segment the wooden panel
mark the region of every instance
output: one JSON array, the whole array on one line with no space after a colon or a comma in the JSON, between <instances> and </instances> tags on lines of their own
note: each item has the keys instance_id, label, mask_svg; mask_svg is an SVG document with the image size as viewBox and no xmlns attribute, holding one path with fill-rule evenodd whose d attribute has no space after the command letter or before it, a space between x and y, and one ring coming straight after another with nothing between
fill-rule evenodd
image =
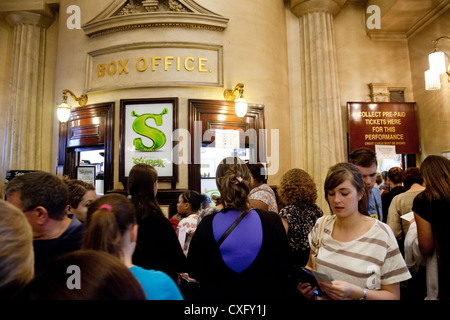
<instances>
[{"instance_id":1,"label":"wooden panel","mask_svg":"<svg viewBox=\"0 0 450 320\"><path fill-rule=\"evenodd\" d=\"M67 175L71 178L75 178L76 158L76 154L80 149L87 150L100 147L105 149L104 168L104 193L113 189L114 159L113 135L114 129L114 109L115 105L112 101L107 103L102 103L78 107L71 113L71 117L67 123L60 123L60 132L58 165L64 167L63 174Z\"/></svg>"},{"instance_id":2,"label":"wooden panel","mask_svg":"<svg viewBox=\"0 0 450 320\"><path fill-rule=\"evenodd\" d=\"M235 113L234 102L213 100L203 100L191 99L188 101L189 107L189 131L191 135L191 164L189 164L189 189L200 191L200 163L196 163L196 158L199 152L200 144L198 140L200 139L202 143L212 143L215 139L213 130L218 129L226 129L241 130L241 141L245 138L246 147L258 149L256 153L257 157L256 161L260 161L265 162L266 146L265 138L259 140L259 134L261 129L265 129L264 114L264 105L249 104L247 113L245 117L239 118ZM253 129L256 136L251 140L249 136L251 133L249 129ZM195 131L201 124L201 137ZM252 145L251 141L256 141L256 145Z\"/></svg>"}]
</instances>

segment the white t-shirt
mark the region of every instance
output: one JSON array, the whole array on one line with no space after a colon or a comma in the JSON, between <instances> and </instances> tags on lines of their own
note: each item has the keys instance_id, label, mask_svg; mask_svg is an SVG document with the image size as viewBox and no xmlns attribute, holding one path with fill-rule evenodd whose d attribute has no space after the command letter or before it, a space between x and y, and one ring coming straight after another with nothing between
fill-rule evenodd
<instances>
[{"instance_id":1,"label":"white t-shirt","mask_svg":"<svg viewBox=\"0 0 450 320\"><path fill-rule=\"evenodd\" d=\"M345 281L360 287L374 290L381 289L381 284L386 285L403 281L411 278L409 271L403 258L398 248L397 240L389 226L375 219L373 226L363 235L351 241L345 242L341 242L334 239L331 236L336 216L333 216L327 219L324 230L321 246L316 261L317 271L328 274L334 280L340 280ZM315 243L319 224L321 220L328 216L325 216L318 219L309 236L310 242L311 250L316 251Z\"/></svg>"}]
</instances>

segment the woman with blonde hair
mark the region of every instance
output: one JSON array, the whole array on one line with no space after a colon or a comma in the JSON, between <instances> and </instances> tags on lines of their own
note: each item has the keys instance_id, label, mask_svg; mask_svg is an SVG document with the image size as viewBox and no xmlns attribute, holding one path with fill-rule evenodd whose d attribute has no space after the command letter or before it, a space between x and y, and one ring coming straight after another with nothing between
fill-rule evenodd
<instances>
[{"instance_id":1,"label":"woman with blonde hair","mask_svg":"<svg viewBox=\"0 0 450 320\"><path fill-rule=\"evenodd\" d=\"M192 239L188 253L189 275L198 280L200 284L199 291L199 298L208 299L282 299L287 297L287 274L288 248L286 234L280 218L277 213L252 209L248 197L250 192L251 178L250 172L244 161L236 157L230 157L222 160L216 171L216 183L218 187L224 209L206 216L201 220Z\"/></svg>"},{"instance_id":2,"label":"woman with blonde hair","mask_svg":"<svg viewBox=\"0 0 450 320\"><path fill-rule=\"evenodd\" d=\"M21 210L3 200L0 200L0 294L0 300L7 300L15 298L20 292L34 277L34 262L33 239L32 229L27 219Z\"/></svg>"},{"instance_id":3,"label":"woman with blonde hair","mask_svg":"<svg viewBox=\"0 0 450 320\"><path fill-rule=\"evenodd\" d=\"M412 209L415 214L415 220L417 224L418 240L420 250L424 256L432 256L437 249L438 265L439 300L450 300L450 239L448 236L448 227L450 223L450 160L442 156L434 155L430 155L424 159L420 167L421 172L424 180L425 190L416 196L414 200Z\"/></svg>"}]
</instances>

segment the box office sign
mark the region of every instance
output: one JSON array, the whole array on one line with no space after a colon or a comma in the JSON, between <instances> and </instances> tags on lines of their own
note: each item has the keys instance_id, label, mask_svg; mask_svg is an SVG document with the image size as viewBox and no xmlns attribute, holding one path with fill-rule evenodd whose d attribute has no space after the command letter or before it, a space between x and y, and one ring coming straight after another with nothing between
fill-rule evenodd
<instances>
[{"instance_id":1,"label":"box office sign","mask_svg":"<svg viewBox=\"0 0 450 320\"><path fill-rule=\"evenodd\" d=\"M121 100L120 105L121 110L120 151L119 180L128 177L130 171L133 166L140 163L148 164L155 168L161 181L176 181L176 173L173 156L173 142L172 135L177 125L177 120L176 122L178 98L161 98L157 99L147 99Z\"/></svg>"},{"instance_id":2,"label":"box office sign","mask_svg":"<svg viewBox=\"0 0 450 320\"><path fill-rule=\"evenodd\" d=\"M171 86L223 86L223 77L222 46L203 44L176 42L178 43L141 43L112 47L95 51L88 53L86 88L87 92L125 88Z\"/></svg>"},{"instance_id":3,"label":"box office sign","mask_svg":"<svg viewBox=\"0 0 450 320\"><path fill-rule=\"evenodd\" d=\"M420 148L418 124L417 109L415 103L365 102L347 102L348 112L349 152L357 148L366 147L375 151L375 145L394 145L396 149L396 154L416 154L420 153Z\"/></svg>"}]
</instances>

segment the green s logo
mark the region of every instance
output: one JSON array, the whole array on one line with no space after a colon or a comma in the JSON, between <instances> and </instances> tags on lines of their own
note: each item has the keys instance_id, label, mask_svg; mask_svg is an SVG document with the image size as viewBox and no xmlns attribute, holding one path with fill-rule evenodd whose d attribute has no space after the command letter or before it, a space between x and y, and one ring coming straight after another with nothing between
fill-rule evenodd
<instances>
[{"instance_id":1,"label":"green s logo","mask_svg":"<svg viewBox=\"0 0 450 320\"><path fill-rule=\"evenodd\" d=\"M153 145L149 147L145 146L142 141L142 138L136 138L132 141L136 150L144 151L148 152L155 151L163 147L166 142L166 138L165 134L161 131L153 127L148 126L146 123L147 119L154 119L156 126L161 126L163 121L162 116L168 113L167 107L159 114L151 114L147 113L145 114L139 115L134 111L130 112L132 116L137 117L134 121L132 125L133 130L138 134L148 138L153 141Z\"/></svg>"}]
</instances>

